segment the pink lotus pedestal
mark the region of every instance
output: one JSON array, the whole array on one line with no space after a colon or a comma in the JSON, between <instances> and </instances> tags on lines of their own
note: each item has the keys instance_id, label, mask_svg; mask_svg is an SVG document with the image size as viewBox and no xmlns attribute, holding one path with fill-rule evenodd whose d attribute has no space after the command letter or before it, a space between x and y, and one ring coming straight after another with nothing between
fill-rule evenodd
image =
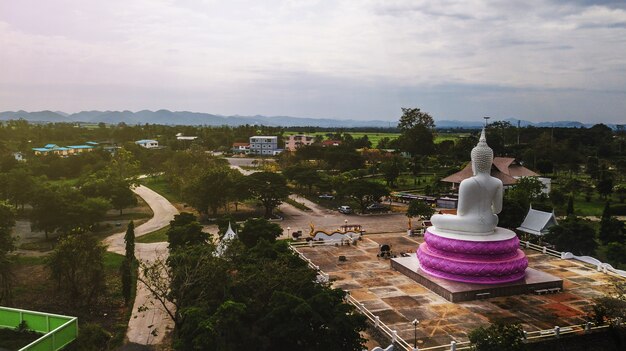
<instances>
[{"instance_id":1,"label":"pink lotus pedestal","mask_svg":"<svg viewBox=\"0 0 626 351\"><path fill-rule=\"evenodd\" d=\"M528 267L528 261L524 253L519 248L519 241L514 232L498 227L493 235L485 236L470 236L468 241L466 235L458 235L447 233L440 233L431 227L425 233L424 241L415 253L407 257L392 258L391 263L392 267L430 290L452 302L457 302L501 296L507 296L537 292L547 289L563 289L563 283L560 278Z\"/></svg>"},{"instance_id":2,"label":"pink lotus pedestal","mask_svg":"<svg viewBox=\"0 0 626 351\"><path fill-rule=\"evenodd\" d=\"M417 250L417 256L422 270L435 277L467 283L484 284L495 284L512 282L524 278L526 269L528 265L528 261L525 255L519 248L519 240L514 232L498 227L495 234L487 236L480 236L445 234L434 233L432 226L425 232L424 241Z\"/></svg>"}]
</instances>

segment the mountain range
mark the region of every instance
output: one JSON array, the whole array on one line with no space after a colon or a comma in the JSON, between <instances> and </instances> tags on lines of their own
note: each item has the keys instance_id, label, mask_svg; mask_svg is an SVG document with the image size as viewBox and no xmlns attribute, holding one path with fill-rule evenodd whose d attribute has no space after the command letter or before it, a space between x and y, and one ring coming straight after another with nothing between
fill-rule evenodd
<instances>
[{"instance_id":1,"label":"mountain range","mask_svg":"<svg viewBox=\"0 0 626 351\"><path fill-rule=\"evenodd\" d=\"M377 120L332 119L328 118L305 118L286 116L264 116L260 115L250 116L226 116L197 112L160 110L156 111L142 110L137 112L127 111L83 111L71 114L59 111L48 111L28 112L20 110L16 112L12 111L0 112L0 121L23 119L30 122L53 123L65 122L70 123L96 123L117 124L122 122L129 124L197 125L221 126L256 125L292 127L299 126L313 126L330 128L337 127L351 128L368 127L377 127L382 128L395 127L396 122ZM505 120L515 126L519 123L523 127L529 126L542 127L589 127L593 125L574 121L542 122L537 123L510 118ZM435 120L437 128L461 128L476 129L483 126L483 121ZM606 124L612 128L616 126Z\"/></svg>"}]
</instances>

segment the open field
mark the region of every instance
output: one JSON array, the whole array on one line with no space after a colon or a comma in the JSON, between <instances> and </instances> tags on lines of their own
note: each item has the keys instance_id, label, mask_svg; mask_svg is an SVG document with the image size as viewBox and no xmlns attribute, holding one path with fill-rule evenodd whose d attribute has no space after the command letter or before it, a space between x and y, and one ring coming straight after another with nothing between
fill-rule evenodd
<instances>
[{"instance_id":1,"label":"open field","mask_svg":"<svg viewBox=\"0 0 626 351\"><path fill-rule=\"evenodd\" d=\"M374 132L349 132L349 131L345 134L349 134L356 139L361 138L366 134L371 142L373 147L376 147L378 143L381 139L386 137L392 140L397 139L400 135L400 133ZM469 135L469 133L448 133L444 134L440 133L435 135L435 143L439 143L445 140L450 140L454 141L461 137ZM303 134L316 136L319 135L326 137L327 134L333 134L333 132L326 131L322 132L304 133L294 132L290 131L283 134L286 136L297 134Z\"/></svg>"}]
</instances>

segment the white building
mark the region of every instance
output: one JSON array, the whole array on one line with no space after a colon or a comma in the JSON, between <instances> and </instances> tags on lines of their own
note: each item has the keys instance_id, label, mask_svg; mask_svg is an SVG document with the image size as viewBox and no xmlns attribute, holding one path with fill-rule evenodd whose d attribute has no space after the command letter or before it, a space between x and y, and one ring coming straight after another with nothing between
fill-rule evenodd
<instances>
[{"instance_id":1,"label":"white building","mask_svg":"<svg viewBox=\"0 0 626 351\"><path fill-rule=\"evenodd\" d=\"M542 236L548 233L550 228L558 224L554 212L547 212L536 210L530 207L529 211L526 216L523 222L517 230L538 236Z\"/></svg>"},{"instance_id":2,"label":"white building","mask_svg":"<svg viewBox=\"0 0 626 351\"><path fill-rule=\"evenodd\" d=\"M159 148L158 141L155 140L145 139L143 140L139 140L135 142L138 145L148 149L153 148Z\"/></svg>"},{"instance_id":3,"label":"white building","mask_svg":"<svg viewBox=\"0 0 626 351\"><path fill-rule=\"evenodd\" d=\"M183 133L178 133L176 134L177 140L185 140L192 141L197 139L199 137L197 136L184 136Z\"/></svg>"},{"instance_id":4,"label":"white building","mask_svg":"<svg viewBox=\"0 0 626 351\"><path fill-rule=\"evenodd\" d=\"M250 142L250 153L254 154L263 155L274 155L278 154L283 150L278 149L277 140L277 136L253 136L249 138Z\"/></svg>"}]
</instances>

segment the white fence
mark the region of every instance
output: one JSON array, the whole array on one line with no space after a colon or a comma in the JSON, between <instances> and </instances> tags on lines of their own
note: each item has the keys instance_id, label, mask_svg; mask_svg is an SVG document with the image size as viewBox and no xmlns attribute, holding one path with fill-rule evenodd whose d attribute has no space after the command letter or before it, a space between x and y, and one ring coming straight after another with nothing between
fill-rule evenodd
<instances>
[{"instance_id":1,"label":"white fence","mask_svg":"<svg viewBox=\"0 0 626 351\"><path fill-rule=\"evenodd\" d=\"M346 301L354 306L361 314L365 315L375 328L379 330L390 339L393 344L402 350L409 351L455 351L468 350L472 347L469 341L458 342L453 340L448 344L423 348L415 348L409 343L398 335L397 331L392 329L379 319L379 317L365 307L364 304L358 301L347 292L346 297ZM614 268L610 265L588 256L576 256L568 252L561 252L525 241L519 243L522 247L535 250L551 256L563 259L575 259L585 263L595 265L598 271L602 271L607 274L613 274L623 278L626 277L626 272ZM557 326L551 329L524 332L524 336L525 340L536 340L544 338L557 338L563 335L575 333L586 333L596 330L604 329L609 327L609 325L596 325L589 322L583 325ZM318 272L318 278L322 281L329 282L329 275L321 270L319 266L314 263L297 249L297 247L307 247L345 245L351 241L343 240L310 241L306 242L292 242L289 246L291 250L308 264L308 266Z\"/></svg>"},{"instance_id":2,"label":"white fence","mask_svg":"<svg viewBox=\"0 0 626 351\"><path fill-rule=\"evenodd\" d=\"M540 251L545 254L563 259L572 259L588 264L595 266L596 270L607 274L611 274L616 275L622 278L626 278L626 271L620 270L615 268L611 265L607 263L604 263L597 259L593 257L589 256L577 256L569 252L562 252L547 248L546 246L542 246L531 243L527 241L520 241L520 246L538 251Z\"/></svg>"}]
</instances>

